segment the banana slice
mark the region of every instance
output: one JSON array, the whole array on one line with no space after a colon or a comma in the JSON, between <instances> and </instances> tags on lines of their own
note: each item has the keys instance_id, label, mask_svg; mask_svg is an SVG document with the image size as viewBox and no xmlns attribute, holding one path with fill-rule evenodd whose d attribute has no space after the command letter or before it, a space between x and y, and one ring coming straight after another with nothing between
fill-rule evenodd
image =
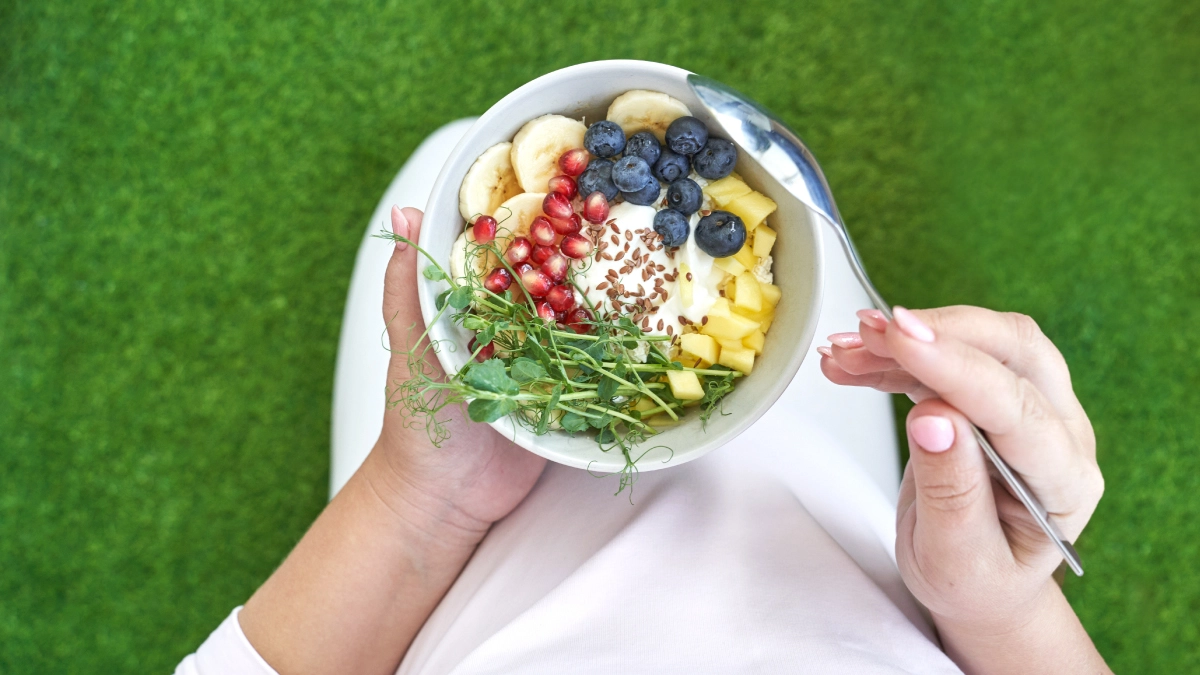
<instances>
[{"instance_id":1,"label":"banana slice","mask_svg":"<svg viewBox=\"0 0 1200 675\"><path fill-rule=\"evenodd\" d=\"M528 236L532 222L537 216L542 215L542 205L547 193L524 192L507 200L496 209L492 216L498 221L496 242L500 251L505 251L512 239L518 236Z\"/></svg>"},{"instance_id":2,"label":"banana slice","mask_svg":"<svg viewBox=\"0 0 1200 675\"><path fill-rule=\"evenodd\" d=\"M525 124L513 138L511 152L511 163L521 188L528 193L546 193L549 179L561 173L558 164L559 157L569 149L582 148L586 127L582 122L559 115L551 114L536 118Z\"/></svg>"},{"instance_id":3,"label":"banana slice","mask_svg":"<svg viewBox=\"0 0 1200 675\"><path fill-rule=\"evenodd\" d=\"M499 264L494 254L482 249L476 248L472 231L468 229L462 233L453 246L449 260L449 272L457 280L467 281L471 277L475 277L481 281L492 268Z\"/></svg>"},{"instance_id":4,"label":"banana slice","mask_svg":"<svg viewBox=\"0 0 1200 675\"><path fill-rule=\"evenodd\" d=\"M646 90L631 90L619 96L613 101L607 112L607 119L619 125L628 137L643 130L653 132L660 143L665 141L665 132L670 123L679 117L690 116L691 112L684 103L664 93Z\"/></svg>"},{"instance_id":5,"label":"banana slice","mask_svg":"<svg viewBox=\"0 0 1200 675\"><path fill-rule=\"evenodd\" d=\"M492 215L495 209L506 200L522 192L511 162L511 153L512 143L503 142L492 146L482 153L471 166L463 180L460 190L460 213L468 222L474 217L481 214Z\"/></svg>"}]
</instances>

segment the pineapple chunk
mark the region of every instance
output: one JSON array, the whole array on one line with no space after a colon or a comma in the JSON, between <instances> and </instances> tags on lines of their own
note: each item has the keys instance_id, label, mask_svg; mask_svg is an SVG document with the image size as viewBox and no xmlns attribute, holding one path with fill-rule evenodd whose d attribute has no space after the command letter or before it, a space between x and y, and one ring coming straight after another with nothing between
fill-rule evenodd
<instances>
[{"instance_id":1,"label":"pineapple chunk","mask_svg":"<svg viewBox=\"0 0 1200 675\"><path fill-rule=\"evenodd\" d=\"M765 342L765 334L760 330L756 330L742 340L742 345L747 348L753 350L756 355L761 355L763 351L763 347Z\"/></svg>"},{"instance_id":2,"label":"pineapple chunk","mask_svg":"<svg viewBox=\"0 0 1200 675\"><path fill-rule=\"evenodd\" d=\"M773 314L767 318L760 321L760 329L764 334L768 332L772 324L773 324L774 316Z\"/></svg>"},{"instance_id":3,"label":"pineapple chunk","mask_svg":"<svg viewBox=\"0 0 1200 675\"><path fill-rule=\"evenodd\" d=\"M695 368L701 367L701 360L694 356L685 354L681 354L675 360L680 362L684 367Z\"/></svg>"},{"instance_id":4,"label":"pineapple chunk","mask_svg":"<svg viewBox=\"0 0 1200 675\"><path fill-rule=\"evenodd\" d=\"M723 348L719 363L732 369L743 373L749 375L753 369L755 357L755 353L752 349L744 348Z\"/></svg>"},{"instance_id":5,"label":"pineapple chunk","mask_svg":"<svg viewBox=\"0 0 1200 675\"><path fill-rule=\"evenodd\" d=\"M632 409L639 412L644 412L655 408L658 404L647 396L643 396L637 400Z\"/></svg>"},{"instance_id":6,"label":"pineapple chunk","mask_svg":"<svg viewBox=\"0 0 1200 675\"><path fill-rule=\"evenodd\" d=\"M777 305L781 297L781 290L779 286L772 284L764 284L760 282L759 285L762 297L764 303L772 307Z\"/></svg>"},{"instance_id":7,"label":"pineapple chunk","mask_svg":"<svg viewBox=\"0 0 1200 675\"><path fill-rule=\"evenodd\" d=\"M752 231L760 225L764 219L777 209L776 203L769 198L758 192L752 191L726 204L723 208L742 219L747 231Z\"/></svg>"},{"instance_id":8,"label":"pineapple chunk","mask_svg":"<svg viewBox=\"0 0 1200 675\"><path fill-rule=\"evenodd\" d=\"M741 179L731 175L708 184L703 190L718 207L723 207L730 202L752 191Z\"/></svg>"},{"instance_id":9,"label":"pineapple chunk","mask_svg":"<svg viewBox=\"0 0 1200 675\"><path fill-rule=\"evenodd\" d=\"M745 269L752 270L760 262L754 255L749 244L744 244L742 248L733 256Z\"/></svg>"},{"instance_id":10,"label":"pineapple chunk","mask_svg":"<svg viewBox=\"0 0 1200 675\"><path fill-rule=\"evenodd\" d=\"M709 314L708 322L701 327L701 333L719 339L740 340L760 327L759 323L751 319L735 314L730 314L726 316L716 316Z\"/></svg>"},{"instance_id":11,"label":"pineapple chunk","mask_svg":"<svg viewBox=\"0 0 1200 675\"><path fill-rule=\"evenodd\" d=\"M736 277L730 277L722 289L724 297L730 301L736 303Z\"/></svg>"},{"instance_id":12,"label":"pineapple chunk","mask_svg":"<svg viewBox=\"0 0 1200 675\"><path fill-rule=\"evenodd\" d=\"M714 260L714 266L734 276L739 275L748 268L744 265L735 257L731 256L732 257L718 258Z\"/></svg>"},{"instance_id":13,"label":"pineapple chunk","mask_svg":"<svg viewBox=\"0 0 1200 675\"><path fill-rule=\"evenodd\" d=\"M745 347L741 340L717 339L715 343L719 344L722 350L727 348L732 349L741 349ZM717 362L719 362L718 358Z\"/></svg>"},{"instance_id":14,"label":"pineapple chunk","mask_svg":"<svg viewBox=\"0 0 1200 675\"><path fill-rule=\"evenodd\" d=\"M700 360L710 363L716 363L718 359L719 349L716 341L711 336L695 333L690 334L685 334L681 336L681 350L684 354L692 356Z\"/></svg>"},{"instance_id":15,"label":"pineapple chunk","mask_svg":"<svg viewBox=\"0 0 1200 675\"><path fill-rule=\"evenodd\" d=\"M729 316L731 312L730 304L728 298L717 298L711 306L709 311L708 316Z\"/></svg>"},{"instance_id":16,"label":"pineapple chunk","mask_svg":"<svg viewBox=\"0 0 1200 675\"><path fill-rule=\"evenodd\" d=\"M698 377L694 372L669 370L666 373L672 393L676 398L682 401L703 399L705 393Z\"/></svg>"},{"instance_id":17,"label":"pineapple chunk","mask_svg":"<svg viewBox=\"0 0 1200 675\"><path fill-rule=\"evenodd\" d=\"M753 253L757 258L765 258L770 254L777 237L777 233L766 225L762 225L754 230Z\"/></svg>"},{"instance_id":18,"label":"pineapple chunk","mask_svg":"<svg viewBox=\"0 0 1200 675\"><path fill-rule=\"evenodd\" d=\"M686 307L690 306L693 302L693 281L689 278L690 274L690 266L682 262L679 266L679 286L681 302Z\"/></svg>"},{"instance_id":19,"label":"pineapple chunk","mask_svg":"<svg viewBox=\"0 0 1200 675\"><path fill-rule=\"evenodd\" d=\"M737 277L736 286L738 290L734 303L735 307L748 310L752 312L758 312L762 310L762 293L758 282L751 271L746 271Z\"/></svg>"},{"instance_id":20,"label":"pineapple chunk","mask_svg":"<svg viewBox=\"0 0 1200 675\"><path fill-rule=\"evenodd\" d=\"M736 307L732 310L738 315L756 322L760 322L769 318L774 318L775 312L775 307L766 306L758 311L753 311L749 309L740 307Z\"/></svg>"}]
</instances>

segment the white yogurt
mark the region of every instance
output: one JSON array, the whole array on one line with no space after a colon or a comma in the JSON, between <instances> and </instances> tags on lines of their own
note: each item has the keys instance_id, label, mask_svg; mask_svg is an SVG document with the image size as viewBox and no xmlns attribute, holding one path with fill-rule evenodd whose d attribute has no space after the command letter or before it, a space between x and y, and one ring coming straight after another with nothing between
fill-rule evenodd
<instances>
[{"instance_id":1,"label":"white yogurt","mask_svg":"<svg viewBox=\"0 0 1200 675\"><path fill-rule=\"evenodd\" d=\"M653 229L653 220L658 208L625 203L612 205L608 220L601 226L590 226L588 232L597 246L592 256L576 263L577 281L585 290L589 300L602 312L615 311L632 317L647 333L679 336L682 331L681 316L692 322L700 323L720 294L717 287L725 274L713 265L715 259L699 249L691 232L683 246L673 250L663 247ZM686 263L692 272L693 298L691 305L683 306L679 291L681 263ZM693 230L701 218L697 212L688 221ZM708 182L693 173L692 178L703 187ZM704 195L702 210L710 208L709 197Z\"/></svg>"}]
</instances>

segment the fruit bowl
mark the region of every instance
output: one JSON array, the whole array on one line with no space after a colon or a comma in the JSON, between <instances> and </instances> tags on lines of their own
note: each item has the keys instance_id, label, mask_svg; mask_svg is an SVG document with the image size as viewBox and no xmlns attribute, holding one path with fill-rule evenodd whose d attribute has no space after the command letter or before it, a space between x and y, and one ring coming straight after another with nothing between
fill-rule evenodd
<instances>
[{"instance_id":1,"label":"fruit bowl","mask_svg":"<svg viewBox=\"0 0 1200 675\"><path fill-rule=\"evenodd\" d=\"M773 252L775 282L784 292L759 363L723 401L723 414L714 414L705 424L694 414L643 443L636 451L638 471L661 469L693 460L729 442L763 415L790 384L811 345L820 309L823 260L819 225L803 204L791 196L742 152L735 168L749 186L773 199L779 206L773 219L780 236ZM531 119L551 112L590 122L604 119L608 106L617 96L631 89L655 90L679 99L714 132L719 128L687 84L688 71L664 64L629 60L614 60L581 64L554 71L525 84L493 105L467 132L441 170L427 204L419 244L437 260L446 261L465 224L459 208L459 191L465 175L477 158L496 143L509 140ZM627 464L619 452L603 452L591 436L555 431L539 436L506 417L491 423L496 430L528 450L558 463L599 472L620 472ZM437 356L446 373L458 372L472 356L467 347L474 334L444 317L429 327L430 338L440 345ZM436 299L446 284L417 275L422 314L427 324L437 316ZM430 263L421 257L421 272Z\"/></svg>"}]
</instances>

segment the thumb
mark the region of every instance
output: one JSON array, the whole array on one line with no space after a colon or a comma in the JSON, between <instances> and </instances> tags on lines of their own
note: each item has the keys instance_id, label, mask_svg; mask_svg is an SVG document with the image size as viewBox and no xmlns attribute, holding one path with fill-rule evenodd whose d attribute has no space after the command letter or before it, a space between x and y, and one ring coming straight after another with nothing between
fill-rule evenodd
<instances>
[{"instance_id":1,"label":"thumb","mask_svg":"<svg viewBox=\"0 0 1200 675\"><path fill-rule=\"evenodd\" d=\"M424 326L417 293L417 259L419 254L415 247L401 242L397 242L386 270L384 282L383 317L388 333L390 346L394 354L406 352L415 345L410 344L424 332ZM393 233L414 242L419 238L423 212L416 209L393 206L390 216Z\"/></svg>"},{"instance_id":2,"label":"thumb","mask_svg":"<svg viewBox=\"0 0 1200 675\"><path fill-rule=\"evenodd\" d=\"M929 399L914 406L906 420L915 497L913 506L916 515L913 534L914 551L920 558L917 562L923 567L931 565L940 568L978 569L978 563L997 554L1005 539L998 517L987 465L967 420L959 411L940 399Z\"/></svg>"}]
</instances>

